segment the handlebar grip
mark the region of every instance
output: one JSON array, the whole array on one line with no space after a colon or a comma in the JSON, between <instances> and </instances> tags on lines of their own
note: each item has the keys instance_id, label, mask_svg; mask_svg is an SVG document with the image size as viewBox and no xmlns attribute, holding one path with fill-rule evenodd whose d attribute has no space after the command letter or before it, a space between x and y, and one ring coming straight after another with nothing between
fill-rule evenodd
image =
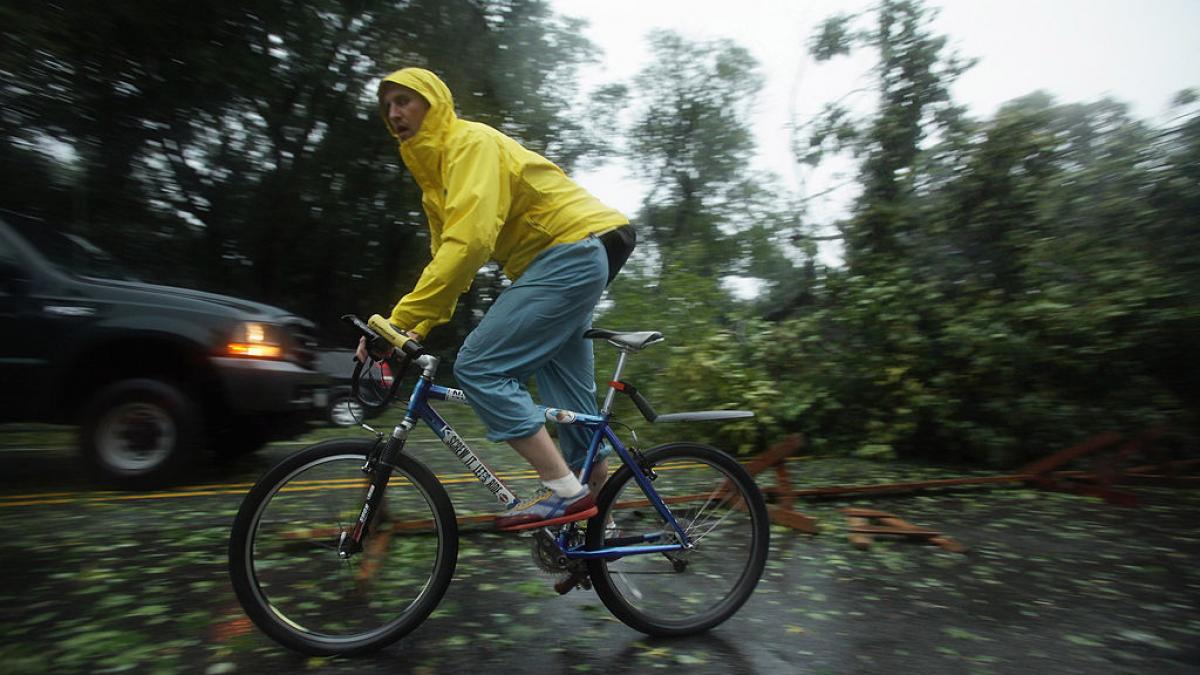
<instances>
[{"instance_id":1,"label":"handlebar grip","mask_svg":"<svg viewBox=\"0 0 1200 675\"><path fill-rule=\"evenodd\" d=\"M398 348L408 356L414 358L423 354L423 349L417 341L399 332L381 315L375 314L369 318L367 323L370 328L394 346Z\"/></svg>"}]
</instances>

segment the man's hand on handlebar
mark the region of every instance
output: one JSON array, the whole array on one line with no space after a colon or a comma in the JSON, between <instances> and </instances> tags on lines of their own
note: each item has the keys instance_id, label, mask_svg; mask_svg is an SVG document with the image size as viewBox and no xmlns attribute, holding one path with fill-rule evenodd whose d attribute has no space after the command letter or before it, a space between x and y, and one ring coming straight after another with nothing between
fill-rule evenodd
<instances>
[{"instance_id":1,"label":"man's hand on handlebar","mask_svg":"<svg viewBox=\"0 0 1200 675\"><path fill-rule=\"evenodd\" d=\"M355 357L359 362L366 363L368 358L378 361L386 359L397 349L386 342L378 339L379 345L383 349L382 353L376 350L372 350L368 347L368 343L366 337L361 337L356 350ZM405 336L418 342L422 340L422 336L410 331L398 331Z\"/></svg>"}]
</instances>

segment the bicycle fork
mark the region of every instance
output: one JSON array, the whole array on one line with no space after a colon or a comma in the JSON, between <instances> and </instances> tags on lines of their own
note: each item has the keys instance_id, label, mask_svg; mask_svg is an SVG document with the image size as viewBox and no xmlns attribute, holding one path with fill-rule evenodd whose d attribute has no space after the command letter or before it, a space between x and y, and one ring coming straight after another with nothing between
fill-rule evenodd
<instances>
[{"instance_id":1,"label":"bicycle fork","mask_svg":"<svg viewBox=\"0 0 1200 675\"><path fill-rule=\"evenodd\" d=\"M340 536L337 550L340 558L347 559L363 550L362 543L368 532L374 516L379 509L388 483L390 479L395 457L402 451L411 425L406 429L403 423L396 427L393 433L379 450L378 438L376 444L368 454L367 459L362 468L363 473L371 476L363 507L353 528L349 531L343 530Z\"/></svg>"}]
</instances>

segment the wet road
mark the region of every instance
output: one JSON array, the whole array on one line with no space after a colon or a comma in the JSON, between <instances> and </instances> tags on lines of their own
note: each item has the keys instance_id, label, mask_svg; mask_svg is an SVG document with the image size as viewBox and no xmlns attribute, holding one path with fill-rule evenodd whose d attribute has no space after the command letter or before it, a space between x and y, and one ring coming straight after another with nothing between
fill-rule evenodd
<instances>
[{"instance_id":1,"label":"wet road","mask_svg":"<svg viewBox=\"0 0 1200 675\"><path fill-rule=\"evenodd\" d=\"M1198 491L1142 490L1140 508L1116 508L1088 498L1011 488L805 504L801 507L823 526L816 538L775 527L766 575L740 614L706 635L680 640L648 639L613 619L592 592L577 591L560 598L551 588L554 578L536 571L526 539L467 528L454 581L436 613L414 633L378 655L352 659L311 659L286 652L254 630L239 609L226 577L225 538L241 497L259 473L297 447L276 445L223 469L203 467L187 487L153 493L113 493L94 490L79 472L72 453L52 441L45 447L25 442L0 446L0 569L0 670L10 673L118 671L210 673L241 672L640 672L656 668L686 668L688 673L1027 673L1200 672L1200 537L1194 524L1200 512ZM881 541L865 552L850 546L840 508L851 504L890 510L919 525L942 530L972 548L967 556L917 544ZM821 460L798 462L791 471L807 486L936 475L925 469ZM440 445L417 439L411 449L445 479L460 515L487 512L492 501ZM530 474L495 447L486 457L519 489L533 485Z\"/></svg>"}]
</instances>

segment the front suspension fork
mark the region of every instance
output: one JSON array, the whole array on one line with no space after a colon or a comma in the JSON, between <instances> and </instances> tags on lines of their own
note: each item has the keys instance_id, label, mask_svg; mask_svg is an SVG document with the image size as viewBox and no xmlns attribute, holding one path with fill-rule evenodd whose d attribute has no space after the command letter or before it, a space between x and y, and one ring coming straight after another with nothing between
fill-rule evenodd
<instances>
[{"instance_id":1,"label":"front suspension fork","mask_svg":"<svg viewBox=\"0 0 1200 675\"><path fill-rule=\"evenodd\" d=\"M362 544L381 505L387 485L393 472L394 460L403 449L408 430L397 427L395 432L387 440L380 450L378 438L361 471L371 477L362 509L354 526L350 531L342 530L338 544L338 554L340 558L346 559L362 551Z\"/></svg>"}]
</instances>

